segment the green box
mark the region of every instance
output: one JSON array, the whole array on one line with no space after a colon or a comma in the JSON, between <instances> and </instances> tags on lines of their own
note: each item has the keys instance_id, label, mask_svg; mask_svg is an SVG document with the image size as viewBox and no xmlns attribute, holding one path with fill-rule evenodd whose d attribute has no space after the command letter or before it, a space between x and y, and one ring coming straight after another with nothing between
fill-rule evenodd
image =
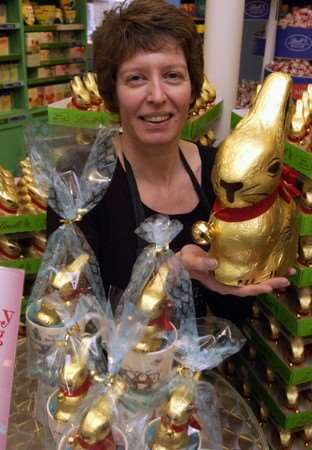
<instances>
[{"instance_id":1,"label":"green box","mask_svg":"<svg viewBox=\"0 0 312 450\"><path fill-rule=\"evenodd\" d=\"M191 141L196 141L207 132L212 122L216 120L221 116L223 107L223 101L221 100L213 106L205 113L199 117L187 121L182 130L181 137L183 139Z\"/></svg>"},{"instance_id":2,"label":"green box","mask_svg":"<svg viewBox=\"0 0 312 450\"><path fill-rule=\"evenodd\" d=\"M297 219L298 229L299 233L301 236L305 236L312 235L312 213L308 214L304 213L299 210L298 212Z\"/></svg>"},{"instance_id":3,"label":"green box","mask_svg":"<svg viewBox=\"0 0 312 450\"><path fill-rule=\"evenodd\" d=\"M0 266L8 267L11 268L15 268L24 269L26 274L29 275L33 275L37 274L38 271L41 263L41 259L35 258L20 258L22 259L12 260L1 260L0 258Z\"/></svg>"},{"instance_id":4,"label":"green box","mask_svg":"<svg viewBox=\"0 0 312 450\"><path fill-rule=\"evenodd\" d=\"M103 112L83 111L66 107L67 102L68 104L68 99L58 102L54 103L55 106L48 106L48 123L55 125L60 125L72 127L89 128L96 128L101 125L108 125L112 123L116 117L108 112Z\"/></svg>"},{"instance_id":5,"label":"green box","mask_svg":"<svg viewBox=\"0 0 312 450\"><path fill-rule=\"evenodd\" d=\"M259 296L260 301L274 316L281 324L295 336L303 337L312 335L312 316L302 316L298 318L295 311L295 308L292 308L294 302L282 296L278 297L272 294L263 294Z\"/></svg>"},{"instance_id":6,"label":"green box","mask_svg":"<svg viewBox=\"0 0 312 450\"><path fill-rule=\"evenodd\" d=\"M254 392L259 401L263 401L267 406L274 421L278 426L284 429L296 429L311 424L312 420L312 404L310 409L305 409L307 402L305 402L301 410L295 411L289 410L281 405L278 400L274 395L274 390L272 393L269 387L263 384L256 369L248 362L240 356L238 358L239 363L244 366L248 373L248 380L252 386Z\"/></svg>"},{"instance_id":7,"label":"green box","mask_svg":"<svg viewBox=\"0 0 312 450\"><path fill-rule=\"evenodd\" d=\"M292 167L307 177L312 178L312 154L301 149L290 143L286 141L285 144L285 148L284 163Z\"/></svg>"},{"instance_id":8,"label":"green box","mask_svg":"<svg viewBox=\"0 0 312 450\"><path fill-rule=\"evenodd\" d=\"M294 366L290 367L288 363L281 354L277 352L276 346L274 342L267 342L264 337L254 324L249 323L245 325L245 331L261 357L280 377L287 385L289 384L296 385L312 381L312 365L305 363L299 367Z\"/></svg>"},{"instance_id":9,"label":"green box","mask_svg":"<svg viewBox=\"0 0 312 450\"><path fill-rule=\"evenodd\" d=\"M27 215L7 216L0 216L0 234L27 232L44 230L46 227L46 213L40 214Z\"/></svg>"},{"instance_id":10,"label":"green box","mask_svg":"<svg viewBox=\"0 0 312 450\"><path fill-rule=\"evenodd\" d=\"M298 287L307 287L312 286L312 268L306 267L301 265L297 265L296 268L296 274L290 277L290 281Z\"/></svg>"}]
</instances>

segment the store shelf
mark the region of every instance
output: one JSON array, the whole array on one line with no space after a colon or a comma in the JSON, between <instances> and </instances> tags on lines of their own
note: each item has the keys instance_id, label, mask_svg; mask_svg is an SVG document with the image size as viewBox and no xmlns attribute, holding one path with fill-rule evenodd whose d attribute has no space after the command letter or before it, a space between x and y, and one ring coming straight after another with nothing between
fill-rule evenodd
<instances>
[{"instance_id":1,"label":"store shelf","mask_svg":"<svg viewBox=\"0 0 312 450\"><path fill-rule=\"evenodd\" d=\"M263 294L258 297L263 306L267 308L282 325L295 336L303 337L312 335L312 315L301 315L297 313L296 308L299 302L291 298L291 294L282 293L278 296L271 294Z\"/></svg>"},{"instance_id":2,"label":"store shelf","mask_svg":"<svg viewBox=\"0 0 312 450\"><path fill-rule=\"evenodd\" d=\"M15 61L19 61L21 59L21 55L18 53L11 53L7 55L0 55L0 63L3 63Z\"/></svg>"},{"instance_id":3,"label":"store shelf","mask_svg":"<svg viewBox=\"0 0 312 450\"><path fill-rule=\"evenodd\" d=\"M279 350L275 342L266 340L256 321L252 321L252 323L246 324L244 328L246 335L256 349L257 354L266 362L273 371L277 373L284 382L289 385L289 384L296 385L312 381L312 364L311 357L307 357L307 360L301 366L290 365L284 356Z\"/></svg>"},{"instance_id":4,"label":"store shelf","mask_svg":"<svg viewBox=\"0 0 312 450\"><path fill-rule=\"evenodd\" d=\"M29 78L28 81L28 86L44 85L47 84L63 82L69 81L74 75L75 74L71 75L67 75L54 77L40 78L32 78L34 79Z\"/></svg>"},{"instance_id":5,"label":"store shelf","mask_svg":"<svg viewBox=\"0 0 312 450\"><path fill-rule=\"evenodd\" d=\"M4 24L0 24L0 31L8 31L20 29L20 24L18 23L6 23Z\"/></svg>"},{"instance_id":6,"label":"store shelf","mask_svg":"<svg viewBox=\"0 0 312 450\"><path fill-rule=\"evenodd\" d=\"M30 109L30 113L35 115L38 114L47 113L47 111L48 105L44 106L43 106L36 108Z\"/></svg>"},{"instance_id":7,"label":"store shelf","mask_svg":"<svg viewBox=\"0 0 312 450\"><path fill-rule=\"evenodd\" d=\"M42 67L57 65L72 64L84 63L84 59L82 58L60 58L52 60L39 62L41 63L37 65L28 65L27 68L31 68Z\"/></svg>"},{"instance_id":8,"label":"store shelf","mask_svg":"<svg viewBox=\"0 0 312 450\"><path fill-rule=\"evenodd\" d=\"M53 24L51 25L41 25L25 26L24 29L25 32L36 32L55 31L73 31L84 30L85 28L84 24Z\"/></svg>"},{"instance_id":9,"label":"store shelf","mask_svg":"<svg viewBox=\"0 0 312 450\"><path fill-rule=\"evenodd\" d=\"M14 109L9 112L0 112L0 122L2 122L11 119L21 117L23 120L26 116L26 110L22 109Z\"/></svg>"},{"instance_id":10,"label":"store shelf","mask_svg":"<svg viewBox=\"0 0 312 450\"><path fill-rule=\"evenodd\" d=\"M40 214L25 215L7 216L0 216L0 234L19 233L23 232L38 231L44 230L46 227L46 213Z\"/></svg>"},{"instance_id":11,"label":"store shelf","mask_svg":"<svg viewBox=\"0 0 312 450\"><path fill-rule=\"evenodd\" d=\"M209 130L210 124L220 117L222 113L223 104L223 100L219 99L216 104L209 108L207 112L198 117L193 118L187 121L187 122L183 128L181 135L182 139L191 140L197 140Z\"/></svg>"},{"instance_id":12,"label":"store shelf","mask_svg":"<svg viewBox=\"0 0 312 450\"><path fill-rule=\"evenodd\" d=\"M63 48L82 47L84 46L83 42L79 41L73 41L71 42L53 42L41 43L40 46L41 49L48 49Z\"/></svg>"},{"instance_id":13,"label":"store shelf","mask_svg":"<svg viewBox=\"0 0 312 450\"><path fill-rule=\"evenodd\" d=\"M21 81L14 81L16 82L12 82L0 83L0 90L12 89L16 89L24 86L24 83Z\"/></svg>"},{"instance_id":14,"label":"store shelf","mask_svg":"<svg viewBox=\"0 0 312 450\"><path fill-rule=\"evenodd\" d=\"M70 99L65 99L58 102L49 105L48 110L48 123L55 125L60 125L73 127L90 128L97 128L100 124L107 125L112 123L116 123L116 116L108 112L104 112L84 111L76 109L68 108L67 109L67 105Z\"/></svg>"},{"instance_id":15,"label":"store shelf","mask_svg":"<svg viewBox=\"0 0 312 450\"><path fill-rule=\"evenodd\" d=\"M27 275L35 275L38 271L41 263L41 259L33 258L20 258L22 259L12 260L1 260L0 258L0 266L23 269Z\"/></svg>"},{"instance_id":16,"label":"store shelf","mask_svg":"<svg viewBox=\"0 0 312 450\"><path fill-rule=\"evenodd\" d=\"M305 399L299 403L297 409L293 410L288 409L279 395L278 391L274 385L272 386L263 383L263 378L255 366L251 361L247 361L240 355L238 359L240 365L244 368L247 373L247 380L252 385L254 393L259 402L264 402L270 412L270 415L278 426L284 429L294 429L302 427L311 423L312 419L312 407L311 402Z\"/></svg>"}]
</instances>

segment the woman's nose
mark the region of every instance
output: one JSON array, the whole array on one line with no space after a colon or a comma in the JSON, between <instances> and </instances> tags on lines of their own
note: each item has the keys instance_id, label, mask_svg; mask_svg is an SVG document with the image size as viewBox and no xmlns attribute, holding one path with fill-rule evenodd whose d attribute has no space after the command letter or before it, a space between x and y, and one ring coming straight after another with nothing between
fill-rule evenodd
<instances>
[{"instance_id":1,"label":"woman's nose","mask_svg":"<svg viewBox=\"0 0 312 450\"><path fill-rule=\"evenodd\" d=\"M149 84L148 101L152 102L153 103L162 103L166 101L166 95L164 87L161 82L161 80L155 79L157 80L152 80Z\"/></svg>"}]
</instances>

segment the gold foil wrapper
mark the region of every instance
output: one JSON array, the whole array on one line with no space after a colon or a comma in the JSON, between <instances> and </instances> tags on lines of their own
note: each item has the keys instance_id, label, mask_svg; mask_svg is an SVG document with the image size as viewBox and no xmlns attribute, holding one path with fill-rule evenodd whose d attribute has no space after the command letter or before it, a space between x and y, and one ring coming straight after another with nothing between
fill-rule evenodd
<instances>
[{"instance_id":1,"label":"gold foil wrapper","mask_svg":"<svg viewBox=\"0 0 312 450\"><path fill-rule=\"evenodd\" d=\"M220 204L220 210L227 210L230 219L224 220L215 212L209 220L213 231L209 256L218 260L218 265L214 272L216 280L224 284L238 286L259 283L273 276L285 276L288 272L288 268L294 265L297 246L296 221L296 208L293 200L287 201L278 194L271 204L255 217L240 219L242 208L255 208L268 197L275 195L280 184L284 147L284 129L287 105L291 87L291 76L277 72L267 77L249 112L219 147L214 164L212 174L213 187ZM231 210L233 215L240 214L236 220L231 221Z\"/></svg>"}]
</instances>

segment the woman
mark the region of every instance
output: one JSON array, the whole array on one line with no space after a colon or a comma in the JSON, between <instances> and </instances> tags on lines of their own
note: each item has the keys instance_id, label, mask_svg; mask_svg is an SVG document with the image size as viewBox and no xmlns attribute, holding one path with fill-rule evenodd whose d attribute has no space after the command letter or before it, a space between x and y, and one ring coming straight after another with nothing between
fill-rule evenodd
<instances>
[{"instance_id":1,"label":"woman","mask_svg":"<svg viewBox=\"0 0 312 450\"><path fill-rule=\"evenodd\" d=\"M210 176L215 151L179 139L179 137L189 111L200 91L203 79L203 63L202 46L191 18L163 0L135 0L128 5L124 4L109 12L95 34L94 41L99 88L109 110L119 114L123 131L114 143L119 161L110 188L102 201L83 220L81 227L98 257L106 289L112 286L124 289L128 283L133 265L142 245L133 232L143 219L155 213L166 214L179 220L185 226L170 247L179 254L183 263L193 278L194 294L197 316L205 315L207 305L217 315L239 322L249 313L251 303L230 295L242 297L264 293L289 285L287 278L273 278L261 284L236 288L222 285L215 280L212 272L218 262L209 257L205 250L192 243L191 226L197 220L207 218L214 199ZM48 224L50 230L55 227L53 215L49 214Z\"/></svg>"}]
</instances>

